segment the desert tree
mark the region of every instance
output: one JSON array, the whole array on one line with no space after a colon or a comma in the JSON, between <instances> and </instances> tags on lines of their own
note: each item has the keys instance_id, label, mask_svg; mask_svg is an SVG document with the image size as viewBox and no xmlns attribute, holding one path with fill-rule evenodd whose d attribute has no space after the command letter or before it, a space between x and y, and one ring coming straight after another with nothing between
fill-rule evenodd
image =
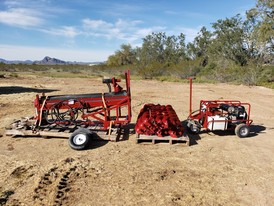
<instances>
[{"instance_id":1,"label":"desert tree","mask_svg":"<svg viewBox=\"0 0 274 206\"><path fill-rule=\"evenodd\" d=\"M109 56L107 61L107 65L112 66L130 65L135 63L136 61L136 53L135 48L134 50L130 44L123 44L120 46L120 50L117 50L114 55Z\"/></svg>"},{"instance_id":2,"label":"desert tree","mask_svg":"<svg viewBox=\"0 0 274 206\"><path fill-rule=\"evenodd\" d=\"M267 63L274 62L274 8L274 0L257 0L257 3L255 8L250 9L247 13L247 18L249 21L253 21L254 23L253 39L256 40L256 45L258 52L258 54L261 58L264 63Z\"/></svg>"},{"instance_id":3,"label":"desert tree","mask_svg":"<svg viewBox=\"0 0 274 206\"><path fill-rule=\"evenodd\" d=\"M202 66L206 66L208 62L208 49L211 43L212 39L212 34L205 28L207 27L202 27L198 34L194 39L193 42L189 42L187 45L187 54L190 59L196 61L194 60L198 60L201 63L198 63Z\"/></svg>"},{"instance_id":4,"label":"desert tree","mask_svg":"<svg viewBox=\"0 0 274 206\"><path fill-rule=\"evenodd\" d=\"M227 18L223 20L221 19L216 22L212 24L213 30L214 28L213 35L213 39L209 51L212 61L221 61L221 64L223 64L224 60L229 63L232 62L238 65L242 66L246 65L248 60L247 51L244 45L245 37L244 35L243 22L239 14L231 18Z\"/></svg>"}]
</instances>

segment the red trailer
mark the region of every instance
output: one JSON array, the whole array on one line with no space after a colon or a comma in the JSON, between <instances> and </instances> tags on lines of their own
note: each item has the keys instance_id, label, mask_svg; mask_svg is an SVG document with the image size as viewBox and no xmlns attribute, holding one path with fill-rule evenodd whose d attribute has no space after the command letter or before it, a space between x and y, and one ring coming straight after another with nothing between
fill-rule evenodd
<instances>
[{"instance_id":1,"label":"red trailer","mask_svg":"<svg viewBox=\"0 0 274 206\"><path fill-rule=\"evenodd\" d=\"M190 77L190 102L189 115L187 119L187 127L189 132L194 133L199 133L203 129L208 131L223 130L234 130L236 135L240 137L247 137L250 133L250 125L254 121L250 119L250 115L251 105L248 103L244 103L237 100L200 100L200 105L198 110L192 112L192 80Z\"/></svg>"},{"instance_id":2,"label":"red trailer","mask_svg":"<svg viewBox=\"0 0 274 206\"><path fill-rule=\"evenodd\" d=\"M118 84L122 80L115 78L103 79L103 83L107 84L109 91L105 93L98 93L48 96L44 94L36 96L34 103L36 114L34 118L19 120L13 123L11 130L6 130L6 134L11 135L18 135L27 136L31 135L36 136L69 136L69 145L74 149L84 149L88 144L91 137L98 136L97 133L103 139L107 139L116 140L122 127L131 122L131 104L130 81L130 72L126 70L125 75L126 88L124 89ZM111 138L114 133L115 138ZM110 89L112 85L113 91Z\"/></svg>"}]
</instances>

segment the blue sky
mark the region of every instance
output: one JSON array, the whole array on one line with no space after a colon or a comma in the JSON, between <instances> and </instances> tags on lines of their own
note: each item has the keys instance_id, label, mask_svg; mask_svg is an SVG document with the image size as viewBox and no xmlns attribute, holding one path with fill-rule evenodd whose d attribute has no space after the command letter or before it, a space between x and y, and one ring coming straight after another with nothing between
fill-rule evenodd
<instances>
[{"instance_id":1,"label":"blue sky","mask_svg":"<svg viewBox=\"0 0 274 206\"><path fill-rule=\"evenodd\" d=\"M205 26L211 30L211 23L215 22L219 19L229 18L239 13L244 15L247 10L255 6L257 0L141 0L116 0L111 1L103 0L0 0L0 57L9 60L40 60L47 56L53 57L68 61L82 61L86 62L99 61L105 61L109 55L120 49L121 44L130 43L133 47L142 45L142 38L153 32L166 32L167 35L178 35L183 32L186 36L186 41L192 41L202 27Z\"/></svg>"}]
</instances>

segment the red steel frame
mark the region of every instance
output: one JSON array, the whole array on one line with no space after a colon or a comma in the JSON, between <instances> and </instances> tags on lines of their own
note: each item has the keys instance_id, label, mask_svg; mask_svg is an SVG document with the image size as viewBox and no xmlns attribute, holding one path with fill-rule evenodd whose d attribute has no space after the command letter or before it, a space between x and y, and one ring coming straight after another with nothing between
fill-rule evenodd
<instances>
[{"instance_id":1,"label":"red steel frame","mask_svg":"<svg viewBox=\"0 0 274 206\"><path fill-rule=\"evenodd\" d=\"M189 111L189 115L188 120L194 120L199 122L199 120L203 119L201 126L209 131L208 125L210 124L212 125L211 130L213 130L214 122L224 122L229 123L227 122L239 124L240 123L244 123L249 126L254 121L250 119L250 117L251 105L248 103L244 103L237 100L200 100L200 108L192 113L192 93L193 95L192 86L192 78L189 78L190 84L190 94L189 105L190 103ZM228 114L226 111L222 110L216 110L216 108L219 108L221 104L226 104L236 106L244 106L247 113L247 117L246 119L226 120L210 120L209 122L207 117L211 116L220 115L224 115Z\"/></svg>"},{"instance_id":2,"label":"red steel frame","mask_svg":"<svg viewBox=\"0 0 274 206\"><path fill-rule=\"evenodd\" d=\"M198 121L202 119L203 119L202 125L204 129L210 130L214 130L208 128L208 125L211 124L212 128L214 127L214 123L220 122L224 122L228 123L228 122L240 124L238 123L244 123L249 126L249 125L254 121L250 119L250 113L251 105L248 103L244 103L239 101L231 100L201 100L200 102L200 106L199 110L196 111L191 113L188 118L194 120ZM246 110L247 114L247 118L246 119L224 120L211 120L209 122L207 117L217 115L224 116L228 114L226 111L222 110L215 110L215 109L220 107L221 104L226 104L236 106L244 106Z\"/></svg>"},{"instance_id":3,"label":"red steel frame","mask_svg":"<svg viewBox=\"0 0 274 206\"><path fill-rule=\"evenodd\" d=\"M60 110L65 110L69 108L71 110L72 116L74 110L85 111L81 115L82 120L78 121L77 124L91 126L95 125L100 126L105 130L113 125L122 125L130 123L132 115L131 110L131 103L130 80L130 72L129 70L125 72L126 89L125 90L120 86L116 83L122 81L119 79L112 78L112 85L114 89L114 92L102 93L89 94L83 95L69 95L73 98L64 98L67 97L63 95L57 96L49 96L41 95L43 96L36 95L36 98L34 102L34 105L36 109L36 127L39 127L44 119L43 113L48 112L51 108L56 107ZM58 120L54 123L61 124L69 124ZM126 114L122 114L122 109L125 108L123 111L126 110Z\"/></svg>"}]
</instances>

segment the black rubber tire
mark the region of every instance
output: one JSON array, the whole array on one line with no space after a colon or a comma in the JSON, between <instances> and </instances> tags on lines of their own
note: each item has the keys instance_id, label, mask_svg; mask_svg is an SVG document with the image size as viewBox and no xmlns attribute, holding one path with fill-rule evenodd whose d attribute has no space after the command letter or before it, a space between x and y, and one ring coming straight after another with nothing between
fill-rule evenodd
<instances>
[{"instance_id":1,"label":"black rubber tire","mask_svg":"<svg viewBox=\"0 0 274 206\"><path fill-rule=\"evenodd\" d=\"M92 132L89 130L85 128L80 128L76 130L75 130L69 138L69 145L72 149L77 150L82 150L86 148L89 145L91 137L92 137Z\"/></svg>"},{"instance_id":2,"label":"black rubber tire","mask_svg":"<svg viewBox=\"0 0 274 206\"><path fill-rule=\"evenodd\" d=\"M237 125L235 129L235 134L239 137L241 138L249 136L250 132L250 127L247 125L243 123L242 123L238 125Z\"/></svg>"}]
</instances>

